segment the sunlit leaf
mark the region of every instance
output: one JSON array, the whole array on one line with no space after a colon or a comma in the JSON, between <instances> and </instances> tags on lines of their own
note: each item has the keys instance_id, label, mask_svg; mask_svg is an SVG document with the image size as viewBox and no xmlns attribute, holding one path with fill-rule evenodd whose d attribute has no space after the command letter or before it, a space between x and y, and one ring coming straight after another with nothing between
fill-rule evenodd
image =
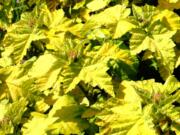
<instances>
[{"instance_id":1,"label":"sunlit leaf","mask_svg":"<svg viewBox=\"0 0 180 135\"><path fill-rule=\"evenodd\" d=\"M30 48L32 40L33 41L34 41L46 38L45 37L45 36L41 30L40 30L38 21L40 21L39 19L39 15L37 9L35 9L34 12L30 13L26 13L22 14L21 19L20 21L16 23L9 27L8 26L7 32L8 32L5 37L3 43L6 48L5 51L8 51L9 49L13 50L11 54L12 59L15 64L20 63L23 58L27 53L27 50Z\"/></svg>"},{"instance_id":2,"label":"sunlit leaf","mask_svg":"<svg viewBox=\"0 0 180 135\"><path fill-rule=\"evenodd\" d=\"M81 133L82 130L87 128L88 127L88 123L85 120L81 119L81 113L83 112L83 108L75 102L75 100L70 96L67 95L60 97L53 106L53 107L49 113L50 118L51 117L53 116L59 119L58 120L58 121L51 126L50 125L50 130L51 128L53 134L76 134Z\"/></svg>"},{"instance_id":3,"label":"sunlit leaf","mask_svg":"<svg viewBox=\"0 0 180 135\"><path fill-rule=\"evenodd\" d=\"M159 6L160 8L173 10L174 9L179 9L180 7L180 1L178 0L158 0Z\"/></svg>"},{"instance_id":4,"label":"sunlit leaf","mask_svg":"<svg viewBox=\"0 0 180 135\"><path fill-rule=\"evenodd\" d=\"M113 38L118 38L120 37L130 30L134 25L129 22L127 18L127 17L130 13L130 10L123 5L115 5L117 6L110 7L104 10L104 11L97 14L91 16L86 23L83 28L83 34L88 34L89 31L96 28L104 26L108 28L110 31L114 33L113 36ZM121 26L125 24L126 23L127 23L126 27L121 28Z\"/></svg>"},{"instance_id":5,"label":"sunlit leaf","mask_svg":"<svg viewBox=\"0 0 180 135\"><path fill-rule=\"evenodd\" d=\"M136 28L132 30L132 36L130 41L130 45L131 53L134 54L138 54L143 51L147 51L147 50L152 52L159 65L159 69L161 76L165 79L172 74L175 67L175 53L174 49L175 45L173 41L170 39L175 33L175 31L170 31L165 27L158 21L156 21L147 28L147 30L145 30L141 28ZM164 37L165 36L168 38L164 39Z\"/></svg>"},{"instance_id":6,"label":"sunlit leaf","mask_svg":"<svg viewBox=\"0 0 180 135\"><path fill-rule=\"evenodd\" d=\"M92 1L86 5L88 9L89 9L93 12L94 11L96 11L103 8L108 5L108 3L111 1L109 0L94 0Z\"/></svg>"},{"instance_id":7,"label":"sunlit leaf","mask_svg":"<svg viewBox=\"0 0 180 135\"><path fill-rule=\"evenodd\" d=\"M32 135L37 134L42 135L46 135L48 130L48 127L54 123L57 119L58 118L54 118L48 117L45 115L43 116L37 116L32 118L32 120L30 120L26 123L23 125L22 132L25 135Z\"/></svg>"}]
</instances>

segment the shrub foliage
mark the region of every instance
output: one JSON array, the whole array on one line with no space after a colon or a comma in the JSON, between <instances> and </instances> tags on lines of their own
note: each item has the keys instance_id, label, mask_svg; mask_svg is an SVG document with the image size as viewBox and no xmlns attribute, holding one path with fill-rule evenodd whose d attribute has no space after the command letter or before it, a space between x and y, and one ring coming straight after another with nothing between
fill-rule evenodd
<instances>
[{"instance_id":1,"label":"shrub foliage","mask_svg":"<svg viewBox=\"0 0 180 135\"><path fill-rule=\"evenodd\" d=\"M0 0L0 135L12 134L17 135L57 135L62 134L95 135L180 135L180 81L180 18L179 14L180 0L72 0Z\"/></svg>"}]
</instances>

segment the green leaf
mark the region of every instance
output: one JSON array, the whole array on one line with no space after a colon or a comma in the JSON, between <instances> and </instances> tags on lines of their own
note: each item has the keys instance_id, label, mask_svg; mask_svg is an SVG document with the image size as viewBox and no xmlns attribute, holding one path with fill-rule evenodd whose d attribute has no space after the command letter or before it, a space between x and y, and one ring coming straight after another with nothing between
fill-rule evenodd
<instances>
[{"instance_id":1,"label":"green leaf","mask_svg":"<svg viewBox=\"0 0 180 135\"><path fill-rule=\"evenodd\" d=\"M79 80L78 76L81 70L81 66L78 62L78 64L71 64L71 66L69 67L64 67L64 70L62 71L63 81L63 88L65 93L67 93L74 89L76 86L80 81L80 78Z\"/></svg>"},{"instance_id":2,"label":"green leaf","mask_svg":"<svg viewBox=\"0 0 180 135\"><path fill-rule=\"evenodd\" d=\"M107 72L109 68L108 65L108 61L111 59L121 60L129 65L133 64L133 60L130 56L129 52L126 50L122 50L118 48L119 47L111 43L104 43L102 47L94 54L96 52L90 52L86 54L85 59L87 58L87 60L84 60L83 63L73 63L69 66L71 67L65 67L64 71L62 73L63 77L64 75L64 80L63 82L66 93L70 91L75 88L77 84L81 81L83 81L88 84L89 84L94 87L97 86L102 89L109 94L109 95L114 96L113 86L111 77L109 76Z\"/></svg>"},{"instance_id":3,"label":"green leaf","mask_svg":"<svg viewBox=\"0 0 180 135\"><path fill-rule=\"evenodd\" d=\"M168 1L170 3L175 3L179 1L180 0L165 0Z\"/></svg>"},{"instance_id":4,"label":"green leaf","mask_svg":"<svg viewBox=\"0 0 180 135\"><path fill-rule=\"evenodd\" d=\"M157 0L155 4L151 1L137 0L53 0L0 0L0 135L12 134L18 135L22 134L27 135L54 135L63 134L68 135L72 134L83 135L87 134L108 135L164 135L175 134L179 135L180 119L180 85L178 72L180 63L179 60L180 18L178 15L180 4L178 0ZM144 70L144 64L147 64L150 68ZM147 81L143 78L152 78Z\"/></svg>"},{"instance_id":5,"label":"green leaf","mask_svg":"<svg viewBox=\"0 0 180 135\"><path fill-rule=\"evenodd\" d=\"M152 135L158 135L154 126L152 117L148 114L150 114L152 110L151 106L148 106L142 110L142 109L138 103L139 102L133 103L123 103L121 102L117 99L111 99L104 104L106 104L104 109L101 113L97 115L97 119L96 123L99 127L100 125L100 131L99 135L108 134L130 135L137 135L141 134L141 135L145 134Z\"/></svg>"},{"instance_id":6,"label":"green leaf","mask_svg":"<svg viewBox=\"0 0 180 135\"><path fill-rule=\"evenodd\" d=\"M83 111L83 107L77 104L73 97L68 95L64 95L64 96L59 97L59 99L57 100L53 106L53 107L49 113L49 117L54 117L58 118L58 121L57 121L51 126L48 128L50 129L52 134L78 134L82 131L88 127L88 125L87 121L83 120L81 117L81 115Z\"/></svg>"},{"instance_id":7,"label":"green leaf","mask_svg":"<svg viewBox=\"0 0 180 135\"><path fill-rule=\"evenodd\" d=\"M174 49L172 48L174 45L174 43L170 40L165 40L161 42L160 41L158 48L156 49L158 49L155 54L155 56L158 62L159 66L159 71L161 75L164 79L165 80L171 75L172 75L173 72L175 67L175 56ZM166 46L163 45L166 44ZM167 65L168 63L168 67Z\"/></svg>"},{"instance_id":8,"label":"green leaf","mask_svg":"<svg viewBox=\"0 0 180 135\"><path fill-rule=\"evenodd\" d=\"M175 53L174 49L175 45L171 38L175 33L175 31L169 31L165 26L164 28L163 24L158 21L157 21L152 24L145 30L141 28L136 28L132 30L132 36L130 40L130 45L131 53L134 54L139 54L140 52L149 50L150 52L154 54L154 58L157 60L159 68L159 71L164 80L165 80L173 73L175 66L175 61L176 61L175 57ZM164 37L165 36L168 38L164 39Z\"/></svg>"},{"instance_id":9,"label":"green leaf","mask_svg":"<svg viewBox=\"0 0 180 135\"><path fill-rule=\"evenodd\" d=\"M152 40L150 38L146 36L146 32L142 29L136 28L137 29L133 29L132 32L133 33L130 41L130 46L131 52L132 54L136 54L141 53L139 52L149 49L147 48L151 48L151 44Z\"/></svg>"},{"instance_id":10,"label":"green leaf","mask_svg":"<svg viewBox=\"0 0 180 135\"><path fill-rule=\"evenodd\" d=\"M127 32L135 26L127 19L127 18L130 13L130 9L126 8L126 6L122 5L115 5L117 6L110 7L106 9L98 14L92 15L89 19L85 24L83 28L83 34L85 35L89 33L92 29L97 29L95 28L103 27L105 26L109 31L113 33L112 36L114 38L118 38L125 34ZM127 24L126 27L121 28L121 26L125 24L125 23Z\"/></svg>"},{"instance_id":11,"label":"green leaf","mask_svg":"<svg viewBox=\"0 0 180 135\"><path fill-rule=\"evenodd\" d=\"M21 122L22 117L27 108L26 107L28 103L26 100L27 99L22 98L18 101L16 101L14 102L8 106L8 109L6 113L6 117L10 118L13 124L20 124Z\"/></svg>"},{"instance_id":12,"label":"green leaf","mask_svg":"<svg viewBox=\"0 0 180 135\"><path fill-rule=\"evenodd\" d=\"M124 135L126 134L131 135L135 134L136 135L142 134L157 135L159 134L158 127L160 128L162 132L170 132L171 122L167 119L171 119L172 122L179 124L179 120L180 116L179 108L172 105L179 100L179 87L180 89L179 82L173 77L169 77L164 85L163 85L152 80L136 81L137 82L129 81L122 81L120 88L123 93L117 98L111 98L105 102L104 102L102 106L99 106L95 109L101 109L100 113L96 114L96 123L100 128L100 134L117 134ZM173 130L179 130L175 126ZM167 123L170 126L165 127Z\"/></svg>"},{"instance_id":13,"label":"green leaf","mask_svg":"<svg viewBox=\"0 0 180 135\"><path fill-rule=\"evenodd\" d=\"M1 111L0 114L0 134L4 135L7 134L12 134L14 130L14 128L11 121L9 117L6 116L6 114L8 110L8 105L6 101L5 102L1 101L0 106Z\"/></svg>"},{"instance_id":14,"label":"green leaf","mask_svg":"<svg viewBox=\"0 0 180 135\"><path fill-rule=\"evenodd\" d=\"M7 29L7 33L5 36L3 43L5 47L5 51L13 50L11 52L11 57L13 60L15 64L20 63L23 58L27 53L27 51L30 47L31 46L31 42L34 41L42 39L46 38L45 37L44 33L40 30L39 25L40 18L39 15L38 10L36 7L33 12L29 13L26 13L22 14L20 21L12 25Z\"/></svg>"},{"instance_id":15,"label":"green leaf","mask_svg":"<svg viewBox=\"0 0 180 135\"><path fill-rule=\"evenodd\" d=\"M57 59L54 55L48 53L46 54L45 54L39 57L33 64L33 66L30 70L29 75L33 77L41 77L45 75L49 72L51 71L51 69L55 63L56 63Z\"/></svg>"},{"instance_id":16,"label":"green leaf","mask_svg":"<svg viewBox=\"0 0 180 135\"><path fill-rule=\"evenodd\" d=\"M98 64L96 64L88 66L82 69L79 75L79 79L84 81L84 82L89 84L94 87L99 86L102 90L103 88L105 92L114 97L115 96L114 93L113 86L111 81L111 77L107 74L107 70L109 69L106 64L100 63Z\"/></svg>"},{"instance_id":17,"label":"green leaf","mask_svg":"<svg viewBox=\"0 0 180 135\"><path fill-rule=\"evenodd\" d=\"M176 69L180 64L180 57L179 55L177 62L176 63L176 67L175 65Z\"/></svg>"},{"instance_id":18,"label":"green leaf","mask_svg":"<svg viewBox=\"0 0 180 135\"><path fill-rule=\"evenodd\" d=\"M49 49L57 51L62 49L63 46L64 48L64 44L66 41L68 37L69 40L69 32L75 36L81 37L80 31L83 25L84 24L78 23L76 23L76 21L71 20L66 17L65 17L63 9L55 10L52 12L49 10L47 6L41 11L42 19L43 23L47 28L44 32L48 40L46 45L47 49Z\"/></svg>"},{"instance_id":19,"label":"green leaf","mask_svg":"<svg viewBox=\"0 0 180 135\"><path fill-rule=\"evenodd\" d=\"M3 29L7 29L10 24L12 23L13 13L12 14L13 10L13 6L10 0L6 0L8 1L4 1L2 2L1 0L0 11L0 17L1 15L0 20L0 28Z\"/></svg>"},{"instance_id":20,"label":"green leaf","mask_svg":"<svg viewBox=\"0 0 180 135\"><path fill-rule=\"evenodd\" d=\"M66 62L63 58L58 57L54 54L48 53L48 52L38 58L33 64L33 66L28 73L29 76L35 80L35 82L36 88L37 88L41 91L43 91L53 87L58 79L61 69L65 66Z\"/></svg>"},{"instance_id":21,"label":"green leaf","mask_svg":"<svg viewBox=\"0 0 180 135\"><path fill-rule=\"evenodd\" d=\"M105 90L105 92L106 92L112 96L114 96L113 87L111 80L111 78L107 73L108 68L106 64L101 64L102 63L98 64L94 64L87 66L83 67L82 69L75 65L71 65L71 68L64 70L63 76L65 76L64 81L63 81L65 86L68 86L66 92L66 93L70 91L75 88L77 84L81 81L85 81L84 82L89 84L94 87L97 86L101 87L100 88ZM99 72L100 71L102 72Z\"/></svg>"},{"instance_id":22,"label":"green leaf","mask_svg":"<svg viewBox=\"0 0 180 135\"><path fill-rule=\"evenodd\" d=\"M4 100L5 101L3 104L3 100L0 104L0 108L2 109L0 115L0 134L10 134L14 133L16 126L22 122L22 118L25 111L26 111L27 101L23 98L22 98L18 101L16 101L12 103L9 103Z\"/></svg>"},{"instance_id":23,"label":"green leaf","mask_svg":"<svg viewBox=\"0 0 180 135\"><path fill-rule=\"evenodd\" d=\"M86 5L88 9L89 9L93 12L101 9L105 7L109 4L110 0L94 0L90 2Z\"/></svg>"},{"instance_id":24,"label":"green leaf","mask_svg":"<svg viewBox=\"0 0 180 135\"><path fill-rule=\"evenodd\" d=\"M180 134L180 131L179 124L173 123L171 129L172 127L173 132L174 130L177 135Z\"/></svg>"},{"instance_id":25,"label":"green leaf","mask_svg":"<svg viewBox=\"0 0 180 135\"><path fill-rule=\"evenodd\" d=\"M113 37L115 39L116 39L122 36L127 32L131 30L131 29L135 27L132 23L129 23L131 22L127 19L121 19L117 24Z\"/></svg>"},{"instance_id":26,"label":"green leaf","mask_svg":"<svg viewBox=\"0 0 180 135\"><path fill-rule=\"evenodd\" d=\"M8 96L9 94L8 92L7 94L7 89L6 80L11 73L13 69L13 67L7 67L5 68L1 68L0 71L0 82L1 80L0 87L0 99L2 99Z\"/></svg>"},{"instance_id":27,"label":"green leaf","mask_svg":"<svg viewBox=\"0 0 180 135\"><path fill-rule=\"evenodd\" d=\"M163 85L159 83L153 83L153 81L149 80L139 81L133 84L131 84L138 95L141 97L143 104L147 105L152 104L153 104L153 108L155 109L153 113L157 115L154 115L154 119L157 121L161 121L161 118L165 119L169 118L176 123L179 123L179 114L180 116L179 108L174 106L173 104L176 102L178 102L180 96L179 95L180 83L172 76L170 76L166 81L164 85ZM161 126L162 129L163 127L163 125L159 125ZM127 95L128 95L127 91L126 94ZM132 83L131 81L129 84L129 86L131 82ZM127 84L126 86L128 86ZM138 99L137 101L139 101Z\"/></svg>"},{"instance_id":28,"label":"green leaf","mask_svg":"<svg viewBox=\"0 0 180 135\"><path fill-rule=\"evenodd\" d=\"M154 16L153 17L153 21L161 20L166 26L168 28L171 30L179 30L180 28L180 17L175 13L171 11L167 10L161 10L160 13Z\"/></svg>"},{"instance_id":29,"label":"green leaf","mask_svg":"<svg viewBox=\"0 0 180 135\"><path fill-rule=\"evenodd\" d=\"M38 116L34 116L33 118L23 125L22 131L23 135L32 135L36 134L41 135L46 135L48 130L48 127L54 123L57 119L58 118L53 118L45 116L47 115L42 116L44 115L40 115Z\"/></svg>"},{"instance_id":30,"label":"green leaf","mask_svg":"<svg viewBox=\"0 0 180 135\"><path fill-rule=\"evenodd\" d=\"M175 34L175 31L169 31L160 21L156 21L148 26L149 27L145 29L143 28L136 28L132 29L132 36L130 40L130 47L131 51L133 54L137 54L144 50L148 49L152 52L155 52L157 44L156 42L163 42L163 37L165 36L167 37L166 40L170 40L172 43L171 42L171 47L172 47L176 46L174 45L170 38Z\"/></svg>"},{"instance_id":31,"label":"green leaf","mask_svg":"<svg viewBox=\"0 0 180 135\"><path fill-rule=\"evenodd\" d=\"M157 14L157 9L155 7L148 5L144 5L146 6L141 7L134 5L132 6L133 14L134 16L132 17L136 18L137 21L138 19L138 23L144 22L142 23L147 23L151 20L153 16Z\"/></svg>"},{"instance_id":32,"label":"green leaf","mask_svg":"<svg viewBox=\"0 0 180 135\"><path fill-rule=\"evenodd\" d=\"M94 56L93 52L89 53L88 56L89 54L92 58L93 55L93 59L92 59L94 63L97 63L103 61L107 62L108 61L111 59L118 60L122 61L128 64L129 65L133 64L134 61L131 55L130 54L129 50L118 47L119 46L115 44L117 43L109 42L105 42L95 55Z\"/></svg>"},{"instance_id":33,"label":"green leaf","mask_svg":"<svg viewBox=\"0 0 180 135\"><path fill-rule=\"evenodd\" d=\"M170 9L168 10L179 9L180 7L180 1L178 0L158 0L159 5L158 6L163 9Z\"/></svg>"},{"instance_id":34,"label":"green leaf","mask_svg":"<svg viewBox=\"0 0 180 135\"><path fill-rule=\"evenodd\" d=\"M174 76L170 76L166 81L164 84L164 88L165 86L164 90L165 88L168 92L169 93L171 94L172 93L180 88L180 83Z\"/></svg>"},{"instance_id":35,"label":"green leaf","mask_svg":"<svg viewBox=\"0 0 180 135\"><path fill-rule=\"evenodd\" d=\"M10 96L13 101L17 100L21 97L26 97L26 94L25 96L24 92L26 93L25 91L29 89L29 91L31 87L34 87L33 82L34 84L34 80L29 78L29 77L24 75L24 74L28 74L29 70L32 66L33 63L35 59L34 60L33 58L29 60L24 63L25 64L14 66L12 69L12 70L11 74L9 74L4 83L5 87L6 85L6 90ZM23 85L23 83L25 83L26 81L27 86ZM23 89L28 88L25 90Z\"/></svg>"}]
</instances>

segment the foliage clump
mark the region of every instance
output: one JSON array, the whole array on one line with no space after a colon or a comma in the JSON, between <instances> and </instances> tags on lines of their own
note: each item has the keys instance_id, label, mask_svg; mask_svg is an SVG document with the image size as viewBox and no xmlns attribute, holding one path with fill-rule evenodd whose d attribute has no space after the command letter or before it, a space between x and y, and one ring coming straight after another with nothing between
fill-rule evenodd
<instances>
[{"instance_id":1,"label":"foliage clump","mask_svg":"<svg viewBox=\"0 0 180 135\"><path fill-rule=\"evenodd\" d=\"M12 134L17 135L57 135L61 134L98 135L180 135L180 74L179 70L180 66L180 18L179 14L180 0L71 0L0 0L0 135Z\"/></svg>"}]
</instances>

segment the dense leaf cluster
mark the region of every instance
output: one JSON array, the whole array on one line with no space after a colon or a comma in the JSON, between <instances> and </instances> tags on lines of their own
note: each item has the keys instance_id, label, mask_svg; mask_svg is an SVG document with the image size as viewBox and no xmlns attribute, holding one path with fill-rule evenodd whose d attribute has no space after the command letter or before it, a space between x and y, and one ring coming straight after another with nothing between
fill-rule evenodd
<instances>
[{"instance_id":1,"label":"dense leaf cluster","mask_svg":"<svg viewBox=\"0 0 180 135\"><path fill-rule=\"evenodd\" d=\"M180 135L180 81L180 18L179 14L180 0L0 0L0 135L57 135L62 134L95 135Z\"/></svg>"}]
</instances>

